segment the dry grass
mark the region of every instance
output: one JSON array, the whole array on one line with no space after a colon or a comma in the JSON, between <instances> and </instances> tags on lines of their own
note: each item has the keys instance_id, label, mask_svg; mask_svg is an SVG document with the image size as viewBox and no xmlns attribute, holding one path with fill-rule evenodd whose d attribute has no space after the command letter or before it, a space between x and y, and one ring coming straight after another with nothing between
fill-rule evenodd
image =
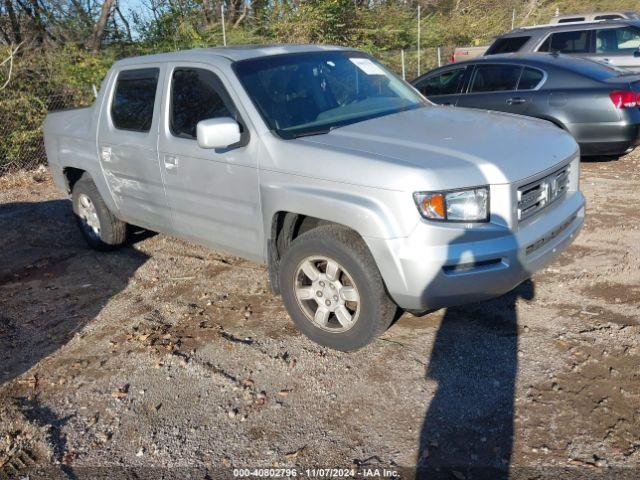
<instances>
[{"instance_id":1,"label":"dry grass","mask_svg":"<svg viewBox=\"0 0 640 480\"><path fill-rule=\"evenodd\" d=\"M48 169L45 166L41 165L34 170L22 170L0 176L0 190L6 190L18 188L22 188L51 181L51 175Z\"/></svg>"}]
</instances>

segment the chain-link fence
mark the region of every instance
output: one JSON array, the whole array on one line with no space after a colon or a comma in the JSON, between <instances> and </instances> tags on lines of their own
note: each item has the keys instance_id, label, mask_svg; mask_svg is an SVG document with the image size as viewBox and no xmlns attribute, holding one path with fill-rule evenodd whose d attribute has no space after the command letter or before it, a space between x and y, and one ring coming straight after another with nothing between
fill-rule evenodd
<instances>
[{"instance_id":1,"label":"chain-link fence","mask_svg":"<svg viewBox=\"0 0 640 480\"><path fill-rule=\"evenodd\" d=\"M3 96L0 100L0 175L20 169L31 169L46 162L42 130L42 124L48 112L77 107L90 104L93 97L92 89L89 85L87 88L79 88L63 94L41 94L26 92L3 92Z\"/></svg>"},{"instance_id":2,"label":"chain-link fence","mask_svg":"<svg viewBox=\"0 0 640 480\"><path fill-rule=\"evenodd\" d=\"M5 91L0 99L0 175L20 169L31 169L47 162L46 158L42 133L42 124L48 112L88 105L93 101L93 91L91 85L81 88L74 88L65 93L45 94L25 92ZM400 75L403 73L403 62L405 78L409 81L439 65L448 63L453 51L453 47L442 47L440 48L423 48L418 58L417 50L393 51L381 52L377 56L380 60Z\"/></svg>"},{"instance_id":3,"label":"chain-link fence","mask_svg":"<svg viewBox=\"0 0 640 480\"><path fill-rule=\"evenodd\" d=\"M397 50L382 52L376 55L384 64L400 75L403 73L403 58L405 79L409 81L439 66L450 63L453 52L455 47L445 46L443 47L429 47L421 49L419 56L417 49L405 50Z\"/></svg>"}]
</instances>

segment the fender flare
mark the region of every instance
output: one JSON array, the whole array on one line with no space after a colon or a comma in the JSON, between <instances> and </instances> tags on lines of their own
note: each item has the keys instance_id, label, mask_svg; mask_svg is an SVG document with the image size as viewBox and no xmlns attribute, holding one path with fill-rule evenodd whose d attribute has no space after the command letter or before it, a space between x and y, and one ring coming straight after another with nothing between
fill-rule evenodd
<instances>
[{"instance_id":1,"label":"fender flare","mask_svg":"<svg viewBox=\"0 0 640 480\"><path fill-rule=\"evenodd\" d=\"M264 219L264 231L270 237L274 218L278 212L285 212L312 217L346 226L354 230L362 237L387 238L394 238L405 234L398 218L393 215L388 205L378 200L357 193L346 191L342 188L330 188L314 186L301 186L297 185L285 186L279 185L275 187L263 187L261 196Z\"/></svg>"}]
</instances>

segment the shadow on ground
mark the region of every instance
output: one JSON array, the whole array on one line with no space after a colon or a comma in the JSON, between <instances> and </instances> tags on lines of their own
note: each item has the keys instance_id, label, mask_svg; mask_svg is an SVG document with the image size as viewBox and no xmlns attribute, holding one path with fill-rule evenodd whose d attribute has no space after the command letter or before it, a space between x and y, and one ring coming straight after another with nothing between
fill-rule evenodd
<instances>
[{"instance_id":1,"label":"shadow on ground","mask_svg":"<svg viewBox=\"0 0 640 480\"><path fill-rule=\"evenodd\" d=\"M515 385L518 364L517 355L518 332L516 306L518 298L529 300L534 298L534 285L528 280L511 292L495 300L462 307L448 308L437 333L432 353L427 365L426 377L437 382L437 391L428 408L421 431L418 462L418 478L507 479L512 450Z\"/></svg>"},{"instance_id":2,"label":"shadow on ground","mask_svg":"<svg viewBox=\"0 0 640 480\"><path fill-rule=\"evenodd\" d=\"M50 201L0 204L0 318L0 386L22 374L64 345L97 316L107 302L125 288L131 278L148 257L130 246L113 253L100 253L89 250L77 229L69 200L52 200ZM25 297L30 299L29 307L25 308ZM146 237L138 235L133 242ZM102 275L94 275L97 269Z\"/></svg>"}]
</instances>

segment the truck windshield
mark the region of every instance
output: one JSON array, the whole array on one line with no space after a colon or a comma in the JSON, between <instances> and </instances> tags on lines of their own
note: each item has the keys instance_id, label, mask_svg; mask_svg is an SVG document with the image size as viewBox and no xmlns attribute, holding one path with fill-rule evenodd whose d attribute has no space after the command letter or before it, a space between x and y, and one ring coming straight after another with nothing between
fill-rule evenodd
<instances>
[{"instance_id":1,"label":"truck windshield","mask_svg":"<svg viewBox=\"0 0 640 480\"><path fill-rule=\"evenodd\" d=\"M235 71L245 89L271 130L281 137L287 139L326 133L335 128L373 118L427 105L426 101L413 89L376 61L362 53L337 51L279 55L241 61L234 65Z\"/></svg>"}]
</instances>

